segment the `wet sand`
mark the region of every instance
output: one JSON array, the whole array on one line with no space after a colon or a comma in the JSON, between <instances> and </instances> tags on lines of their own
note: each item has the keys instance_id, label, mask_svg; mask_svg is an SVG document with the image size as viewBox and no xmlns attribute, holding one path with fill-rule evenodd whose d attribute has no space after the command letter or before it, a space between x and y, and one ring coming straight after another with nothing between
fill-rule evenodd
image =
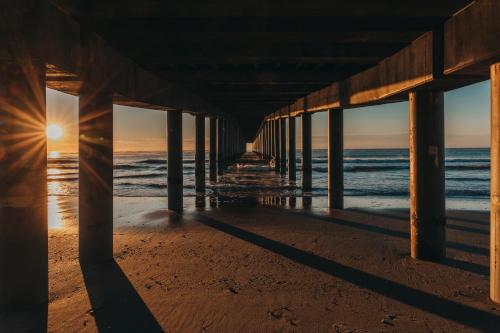
<instances>
[{"instance_id":1,"label":"wet sand","mask_svg":"<svg viewBox=\"0 0 500 333\"><path fill-rule=\"evenodd\" d=\"M409 259L409 226L407 212L401 210L371 211L360 210L332 211L302 209L299 198L296 208L289 208L289 200L280 197L254 198L242 195L239 200L221 192L215 208L189 209L181 216L167 212L165 198L115 198L115 261L98 265L79 266L77 247L77 199L69 197L53 197L51 213L56 220L49 232L49 305L28 312L0 315L0 332L109 332L449 332L500 332L500 306L488 300L488 214L476 212L450 211L447 230L447 259L439 264ZM250 171L243 168L226 176L224 188L231 192L231 182L248 176ZM272 175L261 170L263 177Z\"/></svg>"}]
</instances>

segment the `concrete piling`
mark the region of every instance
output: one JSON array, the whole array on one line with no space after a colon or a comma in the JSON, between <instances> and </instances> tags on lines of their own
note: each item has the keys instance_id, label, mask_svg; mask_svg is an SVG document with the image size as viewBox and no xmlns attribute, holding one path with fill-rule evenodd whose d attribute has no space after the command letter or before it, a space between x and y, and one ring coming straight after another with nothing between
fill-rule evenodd
<instances>
[{"instance_id":1,"label":"concrete piling","mask_svg":"<svg viewBox=\"0 0 500 333\"><path fill-rule=\"evenodd\" d=\"M491 164L490 201L490 297L495 302L500 303L500 63L496 63L490 67L491 105Z\"/></svg>"},{"instance_id":2,"label":"concrete piling","mask_svg":"<svg viewBox=\"0 0 500 333\"><path fill-rule=\"evenodd\" d=\"M0 63L0 272L0 311L25 309L48 301L48 244L47 215L47 157L46 138L45 63L27 64L12 62L8 64Z\"/></svg>"},{"instance_id":3,"label":"concrete piling","mask_svg":"<svg viewBox=\"0 0 500 333\"><path fill-rule=\"evenodd\" d=\"M182 110L167 111L167 126L168 148L168 181L167 185L168 189L168 209L178 213L181 213L183 209L183 159L182 136Z\"/></svg>"},{"instance_id":4,"label":"concrete piling","mask_svg":"<svg viewBox=\"0 0 500 333\"><path fill-rule=\"evenodd\" d=\"M217 125L215 117L210 117L209 149L209 157L210 181L214 183L217 179Z\"/></svg>"},{"instance_id":5,"label":"concrete piling","mask_svg":"<svg viewBox=\"0 0 500 333\"><path fill-rule=\"evenodd\" d=\"M112 94L108 91L99 89L89 85L81 92L79 100L79 182L79 241L80 261L86 263L93 263L111 260L113 256L113 101Z\"/></svg>"},{"instance_id":6,"label":"concrete piling","mask_svg":"<svg viewBox=\"0 0 500 333\"><path fill-rule=\"evenodd\" d=\"M280 133L280 171L282 175L286 175L286 123L286 119L282 117L279 121Z\"/></svg>"},{"instance_id":7,"label":"concrete piling","mask_svg":"<svg viewBox=\"0 0 500 333\"><path fill-rule=\"evenodd\" d=\"M273 121L274 131L274 147L275 155L274 153L275 163L275 170L276 172L280 172L281 160L281 145L280 141L281 137L280 132L280 119L279 121L278 119Z\"/></svg>"},{"instance_id":8,"label":"concrete piling","mask_svg":"<svg viewBox=\"0 0 500 333\"><path fill-rule=\"evenodd\" d=\"M219 176L223 176L224 164L224 121L222 117L218 117L217 120L217 172Z\"/></svg>"},{"instance_id":9,"label":"concrete piling","mask_svg":"<svg viewBox=\"0 0 500 333\"><path fill-rule=\"evenodd\" d=\"M410 204L411 226L411 258L430 260L439 260L445 256L445 226L446 222L445 207L445 182L444 149L444 102L443 91L415 91L410 93Z\"/></svg>"},{"instance_id":10,"label":"concrete piling","mask_svg":"<svg viewBox=\"0 0 500 333\"><path fill-rule=\"evenodd\" d=\"M197 114L195 118L195 188L197 200L196 201L196 207L204 206L205 200L204 201L205 189L205 116L202 114Z\"/></svg>"},{"instance_id":11,"label":"concrete piling","mask_svg":"<svg viewBox=\"0 0 500 333\"><path fill-rule=\"evenodd\" d=\"M296 181L296 123L295 118L290 116L288 119L288 135L289 133L288 140L289 153L288 166L288 177L290 181Z\"/></svg>"},{"instance_id":12,"label":"concrete piling","mask_svg":"<svg viewBox=\"0 0 500 333\"><path fill-rule=\"evenodd\" d=\"M343 192L344 188L343 169L343 109L332 109L328 111L328 203L330 208L339 209L343 209L344 203Z\"/></svg>"},{"instance_id":13,"label":"concrete piling","mask_svg":"<svg viewBox=\"0 0 500 333\"><path fill-rule=\"evenodd\" d=\"M311 191L312 187L312 143L311 114L306 112L302 114L302 173L303 191Z\"/></svg>"}]
</instances>

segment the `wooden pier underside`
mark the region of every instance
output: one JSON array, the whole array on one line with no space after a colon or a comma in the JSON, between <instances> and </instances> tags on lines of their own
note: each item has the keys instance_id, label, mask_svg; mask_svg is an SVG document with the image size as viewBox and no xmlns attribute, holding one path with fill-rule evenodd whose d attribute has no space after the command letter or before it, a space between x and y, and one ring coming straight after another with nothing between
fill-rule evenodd
<instances>
[{"instance_id":1,"label":"wooden pier underside","mask_svg":"<svg viewBox=\"0 0 500 333\"><path fill-rule=\"evenodd\" d=\"M29 37L49 65L47 84L52 88L78 94L81 82L89 76L108 81L115 95L115 103L161 109L181 109L186 112L210 114L224 114L238 120L247 141L253 138L264 116L274 117L362 105L404 100L411 89L430 87L448 90L487 79L489 65L499 60L500 26L500 3L495 0L438 0L407 0L404 6L389 0L375 2L366 0L336 1L313 0L306 3L297 0L273 4L266 1L237 1L230 5L221 0L203 4L189 0L182 3L150 1L53 0L36 9L36 15L28 10L16 12L16 4L10 4L4 11L13 22L29 22L37 27L36 34ZM88 73L89 60L97 70ZM0 58L10 56L0 53Z\"/></svg>"}]
</instances>

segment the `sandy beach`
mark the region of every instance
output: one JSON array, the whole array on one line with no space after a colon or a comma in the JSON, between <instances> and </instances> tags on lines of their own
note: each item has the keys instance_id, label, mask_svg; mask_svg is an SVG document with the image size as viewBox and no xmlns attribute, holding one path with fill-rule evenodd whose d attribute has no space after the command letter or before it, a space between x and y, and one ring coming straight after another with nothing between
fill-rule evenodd
<instances>
[{"instance_id":1,"label":"sandy beach","mask_svg":"<svg viewBox=\"0 0 500 333\"><path fill-rule=\"evenodd\" d=\"M114 262L80 267L77 250L77 199L72 197L53 197L57 204L51 213L59 216L60 224L51 227L49 237L49 306L29 312L0 315L0 332L122 332L126 330L138 332L326 332L442 332L497 331L500 326L500 309L488 300L488 215L475 212L449 212L447 236L447 259L440 263L414 261L409 256L409 225L404 211L336 211L330 213L281 207L232 203L221 207L186 211L183 217L167 212L165 198L115 198Z\"/></svg>"}]
</instances>

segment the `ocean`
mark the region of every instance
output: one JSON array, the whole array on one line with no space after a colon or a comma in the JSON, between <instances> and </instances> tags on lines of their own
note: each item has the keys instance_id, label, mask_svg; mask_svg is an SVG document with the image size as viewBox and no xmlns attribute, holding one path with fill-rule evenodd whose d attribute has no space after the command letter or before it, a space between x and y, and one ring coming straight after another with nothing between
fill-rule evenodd
<instances>
[{"instance_id":1,"label":"ocean","mask_svg":"<svg viewBox=\"0 0 500 333\"><path fill-rule=\"evenodd\" d=\"M363 150L345 150L344 163L345 208L409 208L409 153L407 149L377 149ZM485 211L489 210L489 149L446 149L446 208ZM167 164L165 152L137 152L133 153L114 153L114 196L162 197L167 195ZM64 154L55 158L49 157L48 165L49 195L56 195L74 196L78 195L78 162L76 154ZM326 208L327 188L327 150L316 148L313 152L313 207ZM184 152L184 196L194 198L194 152ZM300 165L301 151L297 150L297 183L289 184L287 194L301 197L301 169ZM210 185L207 180L207 195L211 195L216 185Z\"/></svg>"}]
</instances>

